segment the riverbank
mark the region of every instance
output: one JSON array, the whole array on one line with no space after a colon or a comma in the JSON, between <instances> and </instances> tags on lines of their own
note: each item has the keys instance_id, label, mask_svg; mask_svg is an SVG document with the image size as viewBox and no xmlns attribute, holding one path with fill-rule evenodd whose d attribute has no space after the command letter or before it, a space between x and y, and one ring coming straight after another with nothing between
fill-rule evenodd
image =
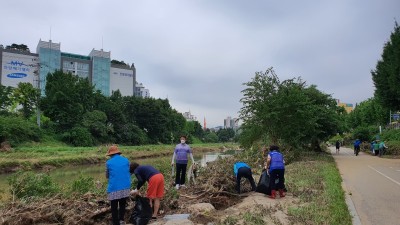
<instances>
[{"instance_id":1,"label":"riverbank","mask_svg":"<svg viewBox=\"0 0 400 225\"><path fill-rule=\"evenodd\" d=\"M326 153L307 152L286 167L286 186L288 190L286 198L270 200L265 195L251 192L238 195L234 192L235 184L232 174L232 165L237 160L249 162L253 169L256 182L261 172L259 164L263 161L257 158L257 152L245 151L233 157L228 157L209 164L206 168L201 169L195 185L189 183L187 188L176 191L171 182L169 159L154 160L153 164L165 174L166 182L166 194L162 202L160 218L153 224L165 224L163 216L179 213L190 213L189 221L195 224L206 224L210 222L217 224L280 224L284 225L291 224L351 224L351 217L346 205L340 175L332 156ZM36 199L32 201L16 201L12 204L7 204L0 210L1 220L5 224L13 225L25 221L30 221L46 223L79 224L108 224L111 217L110 208L104 192L105 184L98 186L91 184L90 191L79 193L59 194L43 199ZM192 210L198 203L208 203L212 206L211 210ZM248 182L243 180L243 191L250 190ZM129 201L128 212L132 209L133 201ZM141 190L141 194L145 196L145 189ZM127 222L130 213L125 216Z\"/></svg>"},{"instance_id":2,"label":"riverbank","mask_svg":"<svg viewBox=\"0 0 400 225\"><path fill-rule=\"evenodd\" d=\"M107 149L106 145L95 147L80 147L58 146L48 146L38 145L36 146L32 146L16 148L6 152L0 152L0 173L12 173L17 171L40 170L46 171L55 168L74 165L80 165L103 164L107 159L106 155ZM165 156L172 156L175 145L147 145L143 146L119 146L122 153L131 160L160 157ZM223 151L227 149L236 149L239 147L234 144L224 144L218 143L216 144L195 144L191 145L194 154L208 152Z\"/></svg>"}]
</instances>

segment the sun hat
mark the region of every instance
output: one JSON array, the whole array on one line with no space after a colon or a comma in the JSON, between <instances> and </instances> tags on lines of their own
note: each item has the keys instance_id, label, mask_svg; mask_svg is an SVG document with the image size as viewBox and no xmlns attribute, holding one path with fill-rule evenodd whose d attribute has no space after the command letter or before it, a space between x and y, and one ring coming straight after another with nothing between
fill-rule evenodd
<instances>
[{"instance_id":1,"label":"sun hat","mask_svg":"<svg viewBox=\"0 0 400 225\"><path fill-rule=\"evenodd\" d=\"M116 154L121 154L121 153L116 145L111 145L113 146L110 146L107 152L107 156L110 156Z\"/></svg>"}]
</instances>

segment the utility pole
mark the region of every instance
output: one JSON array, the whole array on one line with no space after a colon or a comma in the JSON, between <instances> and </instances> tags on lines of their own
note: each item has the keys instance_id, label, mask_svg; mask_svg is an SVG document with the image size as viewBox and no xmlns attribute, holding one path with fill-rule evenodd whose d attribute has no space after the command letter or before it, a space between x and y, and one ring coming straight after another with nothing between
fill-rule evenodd
<instances>
[{"instance_id":1,"label":"utility pole","mask_svg":"<svg viewBox=\"0 0 400 225\"><path fill-rule=\"evenodd\" d=\"M41 117L40 106L39 108L41 94L40 79L40 73L39 71L41 66L40 63L38 63L30 66L35 67L35 69L34 73L36 78L36 82L38 93L36 102L37 120L37 124L40 129L41 125Z\"/></svg>"}]
</instances>

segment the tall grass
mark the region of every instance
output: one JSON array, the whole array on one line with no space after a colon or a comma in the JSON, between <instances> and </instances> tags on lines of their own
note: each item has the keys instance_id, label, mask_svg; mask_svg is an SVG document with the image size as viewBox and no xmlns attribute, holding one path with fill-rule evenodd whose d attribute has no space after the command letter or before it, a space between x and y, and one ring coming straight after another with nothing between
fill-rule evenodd
<instances>
[{"instance_id":1,"label":"tall grass","mask_svg":"<svg viewBox=\"0 0 400 225\"><path fill-rule=\"evenodd\" d=\"M339 225L352 224L351 216L345 202L345 194L341 186L341 178L332 156L324 153L319 154L311 153L304 156L301 161L295 162L287 166L285 174L287 187L293 195L299 197L300 201L297 206L289 208L288 212L293 222L303 224L322 224Z\"/></svg>"}]
</instances>

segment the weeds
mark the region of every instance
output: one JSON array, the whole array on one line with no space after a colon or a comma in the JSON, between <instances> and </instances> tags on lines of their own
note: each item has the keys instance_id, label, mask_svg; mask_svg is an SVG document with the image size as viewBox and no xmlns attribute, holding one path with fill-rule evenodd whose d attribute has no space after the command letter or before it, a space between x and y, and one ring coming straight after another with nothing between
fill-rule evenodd
<instances>
[{"instance_id":1,"label":"weeds","mask_svg":"<svg viewBox=\"0 0 400 225\"><path fill-rule=\"evenodd\" d=\"M294 196L299 196L301 203L296 207L289 207L288 212L291 217L291 221L295 223L306 224L351 224L351 217L346 204L345 205L344 192L341 186L341 178L339 172L336 167L331 155L325 154L319 154L314 156L308 155L299 162L296 162L287 167L285 175L287 188L292 192Z\"/></svg>"},{"instance_id":2,"label":"weeds","mask_svg":"<svg viewBox=\"0 0 400 225\"><path fill-rule=\"evenodd\" d=\"M15 197L19 198L42 197L50 195L54 195L60 192L60 187L55 183L53 181L49 175L40 173L36 174L32 172L18 172L9 178L8 181L13 199L15 199Z\"/></svg>"}]
</instances>

